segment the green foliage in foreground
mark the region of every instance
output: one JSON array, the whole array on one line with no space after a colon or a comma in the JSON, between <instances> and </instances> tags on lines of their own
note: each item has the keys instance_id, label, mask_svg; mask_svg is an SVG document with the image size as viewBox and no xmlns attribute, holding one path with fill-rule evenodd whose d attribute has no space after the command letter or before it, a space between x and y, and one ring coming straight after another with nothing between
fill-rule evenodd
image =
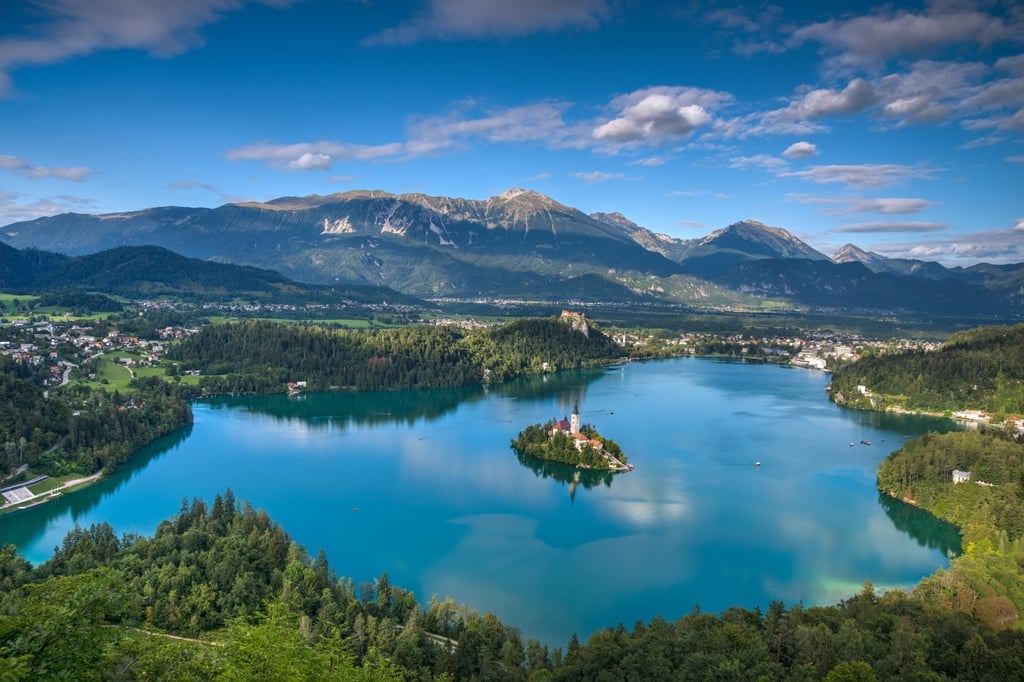
<instances>
[{"instance_id":1,"label":"green foliage in foreground","mask_svg":"<svg viewBox=\"0 0 1024 682\"><path fill-rule=\"evenodd\" d=\"M51 560L33 569L9 547L0 548L0 679L229 680L658 680L662 679L869 680L1019 679L1024 669L1024 631L995 630L959 611L895 591L878 596L868 582L861 593L834 606L806 608L774 602L766 612L735 607L717 615L695 611L673 622L658 618L628 630L621 625L597 632L583 644L573 635L566 647L553 649L486 614L482 616L449 599L432 598L425 608L408 592L390 584L386 575L359 586L335 576L322 552L313 560L261 511L236 503L229 490L209 507L200 500L184 503L178 515L160 524L153 538L115 536L107 524L70 532Z\"/></svg>"},{"instance_id":2,"label":"green foliage in foreground","mask_svg":"<svg viewBox=\"0 0 1024 682\"><path fill-rule=\"evenodd\" d=\"M831 394L837 401L854 407L881 409L890 406L933 412L945 412L971 408L1006 415L1024 415L1024 323L1012 327L1000 326L982 327L955 334L936 352L917 351L866 358L838 369L832 377ZM876 395L874 402L856 389L860 384Z\"/></svg>"},{"instance_id":3,"label":"green foliage in foreground","mask_svg":"<svg viewBox=\"0 0 1024 682\"><path fill-rule=\"evenodd\" d=\"M942 571L922 581L914 593L929 603L966 612L995 628L1017 623L1019 613L1024 613L1024 446L999 433L967 431L940 435L930 434L907 444L904 448L889 455L878 469L879 492L912 501L931 513L961 527L966 552L952 560L949 571ZM971 480L956 484L951 481L953 469L971 472Z\"/></svg>"},{"instance_id":4,"label":"green foliage in foreground","mask_svg":"<svg viewBox=\"0 0 1024 682\"><path fill-rule=\"evenodd\" d=\"M263 393L284 391L287 381L306 381L310 390L350 389L371 390L447 387L501 381L517 375L540 372L547 362L547 370L569 369L612 360L620 353L619 348L593 326L588 336L553 318L545 320L519 320L494 330L420 326L381 330L343 330L312 326L253 321L208 326L173 349L167 357L188 369L200 370L204 376L200 384L209 393Z\"/></svg>"}]
</instances>

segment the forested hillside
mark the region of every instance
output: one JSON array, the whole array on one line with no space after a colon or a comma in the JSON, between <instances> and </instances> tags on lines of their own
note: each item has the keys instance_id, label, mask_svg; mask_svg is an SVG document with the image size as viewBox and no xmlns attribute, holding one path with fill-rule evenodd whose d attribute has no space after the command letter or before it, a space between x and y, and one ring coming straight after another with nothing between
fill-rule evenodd
<instances>
[{"instance_id":1,"label":"forested hillside","mask_svg":"<svg viewBox=\"0 0 1024 682\"><path fill-rule=\"evenodd\" d=\"M867 680L880 679L1018 679L1024 667L1024 632L1015 629L998 632L960 612L894 591L878 596L868 582L861 593L834 606L806 608L773 602L766 612L735 607L719 615L694 612L672 623L659 618L628 630L621 625L598 632L583 644L574 635L563 650L540 642L488 614L481 615L447 598L433 598L425 605L383 576L373 582L357 585L336 575L322 552L314 560L265 514L235 500L229 491L211 501L184 502L178 515L160 524L153 537L117 537L108 525L70 532L51 560L33 569L9 547L0 548L0 679L231 680L526 680L791 679ZM198 639L171 639L169 633Z\"/></svg>"},{"instance_id":2,"label":"forested hillside","mask_svg":"<svg viewBox=\"0 0 1024 682\"><path fill-rule=\"evenodd\" d=\"M964 554L953 559L949 572L942 571L923 581L916 590L919 596L934 604L961 610L995 627L1017 622L1019 613L1024 613L1024 445L998 433L967 431L939 435L931 434L911 442L889 455L879 468L878 485L881 492L917 505L935 515L960 527L963 536ZM953 470L970 473L970 480L958 483L953 481Z\"/></svg>"},{"instance_id":3,"label":"forested hillside","mask_svg":"<svg viewBox=\"0 0 1024 682\"><path fill-rule=\"evenodd\" d=\"M976 409L1004 415L1024 415L1024 324L1009 327L1001 326L982 327L953 335L938 351L917 351L865 358L836 370L832 378L830 394L836 402L854 407L877 409L893 407L935 412L948 412L966 409ZM857 389L862 384L871 395L866 395Z\"/></svg>"},{"instance_id":4,"label":"forested hillside","mask_svg":"<svg viewBox=\"0 0 1024 682\"><path fill-rule=\"evenodd\" d=\"M221 325L209 325L171 351L167 358L180 362L184 368L202 371L201 385L207 392L282 392L287 382L306 381L310 390L352 389L369 390L442 387L503 380L513 376L541 371L545 362L550 370L573 368L614 359L620 350L603 333L591 326L589 336L572 329L570 325L552 318L545 320L521 320L493 330L419 326L382 330L351 330L250 321Z\"/></svg>"},{"instance_id":5,"label":"forested hillside","mask_svg":"<svg viewBox=\"0 0 1024 682\"><path fill-rule=\"evenodd\" d=\"M139 387L130 397L100 389L70 386L54 392L50 399L44 398L43 390L25 380L0 372L0 433L3 439L0 455L0 472L6 473L25 464L35 474L59 475L72 473L91 474L100 470L110 471L141 447L191 421L191 410L177 386L160 381L140 382Z\"/></svg>"}]
</instances>

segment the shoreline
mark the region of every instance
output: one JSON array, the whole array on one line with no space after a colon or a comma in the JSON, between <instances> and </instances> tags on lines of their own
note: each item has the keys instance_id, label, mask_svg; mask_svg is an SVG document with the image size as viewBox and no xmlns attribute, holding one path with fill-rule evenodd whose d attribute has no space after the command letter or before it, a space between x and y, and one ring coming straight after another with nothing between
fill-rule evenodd
<instances>
[{"instance_id":1,"label":"shoreline","mask_svg":"<svg viewBox=\"0 0 1024 682\"><path fill-rule=\"evenodd\" d=\"M83 488L102 479L103 474L102 470L88 476L69 480L57 487L36 495L34 493L32 498L16 504L7 504L0 508L0 515L31 508L41 505L61 496L66 492Z\"/></svg>"}]
</instances>

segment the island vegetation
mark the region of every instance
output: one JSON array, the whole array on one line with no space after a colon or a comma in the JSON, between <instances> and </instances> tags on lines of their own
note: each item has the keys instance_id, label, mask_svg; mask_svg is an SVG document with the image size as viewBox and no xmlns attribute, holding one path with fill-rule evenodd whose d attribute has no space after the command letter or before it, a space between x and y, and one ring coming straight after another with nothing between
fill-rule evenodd
<instances>
[{"instance_id":1,"label":"island vegetation","mask_svg":"<svg viewBox=\"0 0 1024 682\"><path fill-rule=\"evenodd\" d=\"M534 424L521 431L511 444L516 451L530 457L563 463L585 469L619 471L628 471L632 468L621 448L615 441L602 436L589 424L580 425L578 431L579 437L567 428L560 428L559 422L553 419L544 424Z\"/></svg>"}]
</instances>

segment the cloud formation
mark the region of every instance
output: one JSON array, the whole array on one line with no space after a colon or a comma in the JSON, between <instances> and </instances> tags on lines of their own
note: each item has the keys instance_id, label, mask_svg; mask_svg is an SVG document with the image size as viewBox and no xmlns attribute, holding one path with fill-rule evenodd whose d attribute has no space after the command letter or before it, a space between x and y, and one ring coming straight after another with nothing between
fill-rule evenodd
<instances>
[{"instance_id":1,"label":"cloud formation","mask_svg":"<svg viewBox=\"0 0 1024 682\"><path fill-rule=\"evenodd\" d=\"M667 140L683 138L696 128L711 122L712 116L709 110L732 101L732 96L726 93L701 88L660 86L638 90L615 98L610 105L616 113L611 119L597 125L593 130L593 140L614 145L660 144Z\"/></svg>"},{"instance_id":2,"label":"cloud formation","mask_svg":"<svg viewBox=\"0 0 1024 682\"><path fill-rule=\"evenodd\" d=\"M427 11L408 21L365 38L361 43L365 46L385 46L406 45L425 40L451 40L522 36L538 32L556 32L567 28L594 30L609 17L610 12L607 0L518 0L514 3L503 0L429 0Z\"/></svg>"},{"instance_id":3,"label":"cloud formation","mask_svg":"<svg viewBox=\"0 0 1024 682\"><path fill-rule=\"evenodd\" d=\"M860 187L881 187L912 179L931 179L935 177L937 169L896 164L860 164L856 165L819 165L799 171L787 171L780 174L785 177L794 177L819 184L844 184Z\"/></svg>"},{"instance_id":4,"label":"cloud formation","mask_svg":"<svg viewBox=\"0 0 1024 682\"><path fill-rule=\"evenodd\" d=\"M44 18L30 35L3 38L0 42L0 94L8 94L11 86L10 72L24 66L53 64L105 50L137 49L159 58L171 57L204 44L199 29L252 2L281 7L293 4L296 0L133 0L49 0L37 4L44 10Z\"/></svg>"},{"instance_id":5,"label":"cloud formation","mask_svg":"<svg viewBox=\"0 0 1024 682\"><path fill-rule=\"evenodd\" d=\"M894 221L881 221L852 224L836 227L832 231L836 233L928 233L946 230L948 226L940 223L919 221L906 221L902 222Z\"/></svg>"},{"instance_id":6,"label":"cloud formation","mask_svg":"<svg viewBox=\"0 0 1024 682\"><path fill-rule=\"evenodd\" d=\"M812 143L805 141L800 141L790 145L783 153L783 156L790 159L800 159L812 157L818 154L818 147Z\"/></svg>"},{"instance_id":7,"label":"cloud formation","mask_svg":"<svg viewBox=\"0 0 1024 682\"><path fill-rule=\"evenodd\" d=\"M1015 228L982 231L964 235L951 235L943 238L901 243L893 243L877 245L872 249L889 257L900 257L942 261L949 265L968 264L980 261L996 263L1011 263L1024 261L1024 230L1020 229L1021 219Z\"/></svg>"},{"instance_id":8,"label":"cloud formation","mask_svg":"<svg viewBox=\"0 0 1024 682\"><path fill-rule=\"evenodd\" d=\"M901 198L895 197L873 198L853 198L819 197L802 194L788 194L786 198L802 204L820 205L835 207L822 209L822 213L826 215L845 215L859 213L873 212L887 215L892 214L909 214L919 212L929 207L936 205L936 202L918 198Z\"/></svg>"},{"instance_id":9,"label":"cloud formation","mask_svg":"<svg viewBox=\"0 0 1024 682\"><path fill-rule=\"evenodd\" d=\"M37 166L23 159L8 155L0 155L0 169L10 170L24 177L35 179L54 178L79 182L85 180L92 170L87 167L49 167Z\"/></svg>"},{"instance_id":10,"label":"cloud formation","mask_svg":"<svg viewBox=\"0 0 1024 682\"><path fill-rule=\"evenodd\" d=\"M810 42L819 43L826 52L832 53L834 66L877 69L893 58L904 56L924 56L948 47L968 44L980 46L987 46L999 41L1019 39L1018 26L1011 25L1008 21L956 2L934 2L925 11L918 13L905 11L883 10L875 14L843 19L833 19L798 28L790 36L789 45L794 47Z\"/></svg>"},{"instance_id":11,"label":"cloud formation","mask_svg":"<svg viewBox=\"0 0 1024 682\"><path fill-rule=\"evenodd\" d=\"M573 174L574 177L588 183L595 183L604 182L615 179L626 179L623 173L611 173L599 171L592 171L590 172L578 172Z\"/></svg>"},{"instance_id":12,"label":"cloud formation","mask_svg":"<svg viewBox=\"0 0 1024 682\"><path fill-rule=\"evenodd\" d=\"M0 191L0 225L3 225L76 211L91 211L95 209L96 203L92 199L63 194L55 196L38 198L25 202L25 195L15 192Z\"/></svg>"},{"instance_id":13,"label":"cloud formation","mask_svg":"<svg viewBox=\"0 0 1024 682\"><path fill-rule=\"evenodd\" d=\"M259 142L228 150L224 156L231 161L263 161L278 169L301 171L329 171L335 162L360 161L364 162L401 161L465 148L474 140L496 143L543 143L551 147L581 146L573 140L574 133L562 118L564 105L546 102L509 108L496 108L481 112L476 111L473 103L466 103L448 115L420 118L410 122L407 139L375 145L361 145L329 140L294 143Z\"/></svg>"}]
</instances>

